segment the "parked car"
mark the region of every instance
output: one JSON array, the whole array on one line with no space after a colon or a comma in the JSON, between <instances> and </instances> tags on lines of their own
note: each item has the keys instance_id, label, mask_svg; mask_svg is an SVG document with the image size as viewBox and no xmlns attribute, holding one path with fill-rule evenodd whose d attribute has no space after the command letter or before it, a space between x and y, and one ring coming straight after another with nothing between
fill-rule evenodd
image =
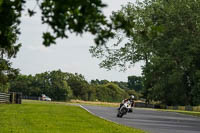
<instances>
[{"instance_id":1,"label":"parked car","mask_svg":"<svg viewBox=\"0 0 200 133\"><path fill-rule=\"evenodd\" d=\"M44 101L51 101L51 98L50 98L44 94L42 94L42 96L41 100Z\"/></svg>"}]
</instances>

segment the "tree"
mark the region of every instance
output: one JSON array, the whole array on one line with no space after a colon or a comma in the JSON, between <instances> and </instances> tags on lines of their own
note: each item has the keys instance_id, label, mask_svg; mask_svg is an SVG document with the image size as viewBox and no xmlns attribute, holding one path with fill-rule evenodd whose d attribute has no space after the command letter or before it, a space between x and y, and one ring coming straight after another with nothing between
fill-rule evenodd
<instances>
[{"instance_id":1,"label":"tree","mask_svg":"<svg viewBox=\"0 0 200 133\"><path fill-rule=\"evenodd\" d=\"M20 22L19 17L20 19L22 9L22 5L23 1L22 0L14 1L16 2L6 1L0 0L0 21L1 19L0 28L0 91L7 92L8 92L9 84L8 82L17 75L18 71L18 69L15 69L11 67L11 64L9 60L10 59L16 56L17 51L18 52L21 45L22 44L14 44L17 42L19 33L19 29L18 26Z\"/></svg>"},{"instance_id":2,"label":"tree","mask_svg":"<svg viewBox=\"0 0 200 133\"><path fill-rule=\"evenodd\" d=\"M47 94L49 93L49 97L50 95L53 99L61 101L59 100L69 100L72 96L72 91L66 80L66 78L65 73L64 73L59 70L57 71L51 71L49 74L48 85L49 83L49 92L47 92Z\"/></svg>"},{"instance_id":3,"label":"tree","mask_svg":"<svg viewBox=\"0 0 200 133\"><path fill-rule=\"evenodd\" d=\"M130 95L134 95L134 99L137 100L139 100L142 96L142 94L137 92L134 90L126 90L127 94L128 92L129 97Z\"/></svg>"},{"instance_id":4,"label":"tree","mask_svg":"<svg viewBox=\"0 0 200 133\"><path fill-rule=\"evenodd\" d=\"M8 83L10 83L10 91L13 92L23 92L21 93L25 96L39 96L37 95L31 94L34 93L34 87L32 83L33 83L34 77L30 75L26 76L28 75L19 75Z\"/></svg>"},{"instance_id":5,"label":"tree","mask_svg":"<svg viewBox=\"0 0 200 133\"><path fill-rule=\"evenodd\" d=\"M199 24L200 20L200 17L198 9L200 6L200 2L196 1L178 0L174 1L158 0L145 0L142 2L138 2L134 4L129 3L128 5L123 7L120 11L114 12L111 18L113 24L112 26L115 30L115 35L118 40L118 42L113 45L97 45L92 47L90 51L94 57L101 58L99 57L104 57L104 59L100 66L108 69L118 66L125 70L127 65L132 65L138 62L144 62L143 70L144 84L144 96L149 100L156 100L168 105L196 105L200 104L198 99L199 97L199 75L200 63L198 59L200 50L199 46L200 38L199 40L200 28ZM126 37L123 42L124 35Z\"/></svg>"},{"instance_id":6,"label":"tree","mask_svg":"<svg viewBox=\"0 0 200 133\"><path fill-rule=\"evenodd\" d=\"M91 84L100 85L106 84L110 82L107 80L101 80L97 79L95 80L91 80Z\"/></svg>"},{"instance_id":7,"label":"tree","mask_svg":"<svg viewBox=\"0 0 200 133\"><path fill-rule=\"evenodd\" d=\"M89 84L88 95L88 100L91 101L96 101L97 100L96 93L96 85L92 85L94 84L90 85Z\"/></svg>"},{"instance_id":8,"label":"tree","mask_svg":"<svg viewBox=\"0 0 200 133\"><path fill-rule=\"evenodd\" d=\"M73 92L74 98L85 100L88 100L89 96L88 97L89 93L91 97L91 92L90 87L88 83L85 79L83 75L79 74L75 73L77 74L66 73L66 80L68 84L72 90Z\"/></svg>"},{"instance_id":9,"label":"tree","mask_svg":"<svg viewBox=\"0 0 200 133\"><path fill-rule=\"evenodd\" d=\"M128 95L125 91L125 90L122 89L117 85L113 83L109 83L102 85L98 85L96 89L96 96L98 100L106 102L118 102L122 100L123 99L128 97Z\"/></svg>"},{"instance_id":10,"label":"tree","mask_svg":"<svg viewBox=\"0 0 200 133\"><path fill-rule=\"evenodd\" d=\"M17 92L22 92L23 96L41 97L42 94L46 94L48 96L52 98L52 100L60 101L64 101L69 100L72 98L83 100L87 100L94 101L98 100L108 102L118 102L122 100L123 99L128 97L128 94L134 94L138 99L139 95L136 92L132 90L128 91L121 88L116 84L112 82L110 82L106 80L102 80L101 84L89 84L85 79L83 75L75 73L75 74L59 71L61 70L55 70L57 71L52 71L48 72L40 73L33 76L31 75L24 75L20 74L15 78L10 81L9 80L10 87L10 91ZM95 81L99 81L98 79Z\"/></svg>"},{"instance_id":11,"label":"tree","mask_svg":"<svg viewBox=\"0 0 200 133\"><path fill-rule=\"evenodd\" d=\"M105 38L109 35L110 36L109 32L110 28L110 24L107 22L106 18L102 12L102 8L106 7L107 6L101 2L103 1L99 0L89 0L91 1L85 0L45 0L40 2L40 0L39 1L38 3L42 12L42 21L44 24L48 24L52 29L54 32L53 36L50 32L45 32L43 36L44 40L44 44L45 46L49 46L51 44L55 44L55 39L58 38L67 38L67 31L79 34L81 34L85 32L89 32L94 35L97 35L97 37L94 41L98 44L104 42ZM101 35L101 37L98 36Z\"/></svg>"},{"instance_id":12,"label":"tree","mask_svg":"<svg viewBox=\"0 0 200 133\"><path fill-rule=\"evenodd\" d=\"M143 80L142 82L142 77L138 76L128 76L128 88L132 89L138 92L139 90L140 92L143 88L143 82L142 84Z\"/></svg>"},{"instance_id":13,"label":"tree","mask_svg":"<svg viewBox=\"0 0 200 133\"><path fill-rule=\"evenodd\" d=\"M22 92L24 96L30 96L39 97L42 95L40 94L45 94L50 97L54 100L63 101L69 100L71 98L73 94L71 89L66 80L66 76L65 73L64 73L59 70L56 71L46 72L40 74L36 74L35 76L30 75L28 76L24 75L20 75L15 78L14 80L10 81L10 85L11 91L20 92Z\"/></svg>"},{"instance_id":14,"label":"tree","mask_svg":"<svg viewBox=\"0 0 200 133\"><path fill-rule=\"evenodd\" d=\"M41 9L42 15L41 19L43 24L47 24L53 32L44 31L43 38L44 39L43 43L46 47L56 43L55 40L58 38L68 38L67 33L72 32L70 33L82 34L85 32L89 32L96 36L95 42L99 44L104 42L106 37L111 36L111 32L107 32L111 28L109 23L107 21L105 16L102 12L102 9L107 6L100 0L90 0L92 1L84 0L35 0L37 6ZM0 47L9 47L14 45L18 39L20 32L19 25L21 21L20 18L23 10L27 10L30 16L33 16L36 12L32 9L26 9L25 4L26 0L0 0L0 17L1 21L0 28Z\"/></svg>"},{"instance_id":15,"label":"tree","mask_svg":"<svg viewBox=\"0 0 200 133\"><path fill-rule=\"evenodd\" d=\"M126 90L131 89L128 87L128 83L127 82L119 81L113 81L113 83L117 84L120 88Z\"/></svg>"}]
</instances>

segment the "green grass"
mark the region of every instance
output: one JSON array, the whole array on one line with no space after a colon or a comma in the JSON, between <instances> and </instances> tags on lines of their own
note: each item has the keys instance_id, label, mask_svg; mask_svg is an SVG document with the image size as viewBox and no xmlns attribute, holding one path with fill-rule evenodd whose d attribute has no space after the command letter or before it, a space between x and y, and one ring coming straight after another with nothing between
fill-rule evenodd
<instances>
[{"instance_id":1,"label":"green grass","mask_svg":"<svg viewBox=\"0 0 200 133\"><path fill-rule=\"evenodd\" d=\"M119 103L114 103L108 102L104 102L96 101L98 102L92 101L88 101L76 100L72 100L68 103L76 104L87 105L96 106L111 107L117 107L121 104Z\"/></svg>"},{"instance_id":2,"label":"green grass","mask_svg":"<svg viewBox=\"0 0 200 133\"><path fill-rule=\"evenodd\" d=\"M0 133L144 133L144 131L127 127L120 125L101 119L90 114L88 112L77 106L73 106L62 104L58 104L47 102L42 102L24 101L22 105L10 104L0 104Z\"/></svg>"}]
</instances>

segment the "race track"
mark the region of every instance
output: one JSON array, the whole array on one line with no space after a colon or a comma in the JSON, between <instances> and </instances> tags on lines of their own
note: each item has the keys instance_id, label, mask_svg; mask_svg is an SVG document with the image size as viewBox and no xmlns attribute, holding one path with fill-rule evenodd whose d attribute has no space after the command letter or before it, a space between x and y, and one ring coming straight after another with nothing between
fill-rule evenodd
<instances>
[{"instance_id":1,"label":"race track","mask_svg":"<svg viewBox=\"0 0 200 133\"><path fill-rule=\"evenodd\" d=\"M144 109L134 108L134 109L133 113L129 113L121 118L117 118L116 116L117 112L117 108L111 107L91 106L82 105L84 106L81 106L93 114L105 119L128 126L137 128L142 129L150 133L200 133L200 118L195 117L186 115L184 115L172 112L167 112L155 111Z\"/></svg>"}]
</instances>

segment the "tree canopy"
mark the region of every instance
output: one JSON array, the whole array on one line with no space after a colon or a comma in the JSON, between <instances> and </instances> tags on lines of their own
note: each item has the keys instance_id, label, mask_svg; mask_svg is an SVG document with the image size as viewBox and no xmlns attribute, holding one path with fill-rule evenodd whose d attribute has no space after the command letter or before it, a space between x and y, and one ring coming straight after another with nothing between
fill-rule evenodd
<instances>
[{"instance_id":1,"label":"tree canopy","mask_svg":"<svg viewBox=\"0 0 200 133\"><path fill-rule=\"evenodd\" d=\"M46 46L57 43L54 41L58 38L68 38L68 33L72 33L81 34L88 32L96 36L95 42L99 44L104 42L107 36L112 36L109 32L105 32L110 30L111 27L102 11L102 9L107 6L100 0L66 0L35 0L36 5L41 9L42 15L41 19L43 24L47 24L51 28L52 32L44 31L43 36L44 41L42 42ZM26 0L0 0L0 17L1 21L0 26L0 47L9 47L14 46L20 34L20 30L19 25L21 21L20 18L23 11L28 12L31 17L36 13L33 9L27 9L25 5Z\"/></svg>"},{"instance_id":2,"label":"tree canopy","mask_svg":"<svg viewBox=\"0 0 200 133\"><path fill-rule=\"evenodd\" d=\"M168 105L196 105L200 104L199 77L200 64L199 60L200 52L200 40L199 36L200 32L200 1L186 0L166 1L168 0L144 0L143 2L131 3L122 7L122 9L112 14L111 18L112 22L112 26L115 30L115 36L118 40L118 42L112 45L106 44L93 46L90 51L94 57L100 58L101 57L105 57L100 66L109 69L119 65L123 70L127 65L132 65L138 62L144 62L143 71L144 89L144 94L147 100L156 100Z\"/></svg>"}]
</instances>

